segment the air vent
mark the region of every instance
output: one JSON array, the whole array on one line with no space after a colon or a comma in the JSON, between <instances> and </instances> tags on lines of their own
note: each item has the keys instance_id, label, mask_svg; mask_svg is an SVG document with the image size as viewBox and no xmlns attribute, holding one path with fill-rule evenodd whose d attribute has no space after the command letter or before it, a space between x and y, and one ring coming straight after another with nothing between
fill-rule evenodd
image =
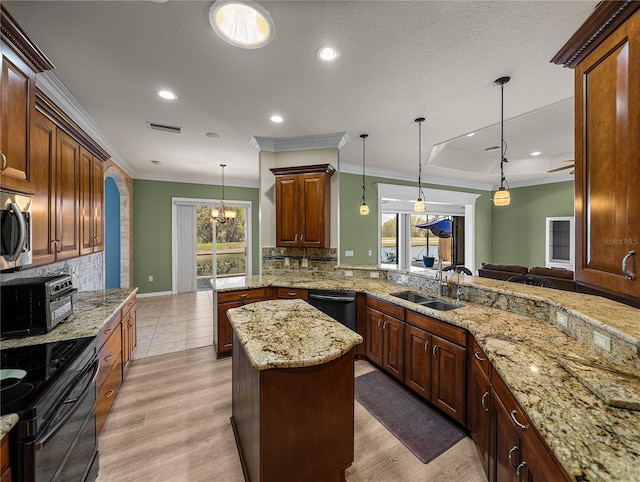
<instances>
[{"instance_id":1,"label":"air vent","mask_svg":"<svg viewBox=\"0 0 640 482\"><path fill-rule=\"evenodd\" d=\"M182 130L182 127L168 125L151 122L148 121L147 124L149 128L153 130L157 130L170 133L181 134Z\"/></svg>"},{"instance_id":2,"label":"air vent","mask_svg":"<svg viewBox=\"0 0 640 482\"><path fill-rule=\"evenodd\" d=\"M492 146L484 149L486 150L484 151L489 151L499 149L499 146Z\"/></svg>"}]
</instances>

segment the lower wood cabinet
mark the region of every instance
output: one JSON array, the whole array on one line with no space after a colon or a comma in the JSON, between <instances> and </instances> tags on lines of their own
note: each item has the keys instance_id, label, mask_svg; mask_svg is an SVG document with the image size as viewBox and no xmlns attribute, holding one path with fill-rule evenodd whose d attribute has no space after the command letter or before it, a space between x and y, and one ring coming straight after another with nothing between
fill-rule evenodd
<instances>
[{"instance_id":1,"label":"lower wood cabinet","mask_svg":"<svg viewBox=\"0 0 640 482\"><path fill-rule=\"evenodd\" d=\"M404 382L404 336L405 331L404 314L404 309L395 305L389 304L370 297L367 302L365 327L366 355L369 359L380 366L388 373L400 381Z\"/></svg>"},{"instance_id":2,"label":"lower wood cabinet","mask_svg":"<svg viewBox=\"0 0 640 482\"><path fill-rule=\"evenodd\" d=\"M119 389L123 379L122 360L122 347L121 314L119 311L99 336L98 352L99 368L96 381L97 390L96 401L94 412L96 416L96 429L99 434L105 422L107 416Z\"/></svg>"},{"instance_id":3,"label":"lower wood cabinet","mask_svg":"<svg viewBox=\"0 0 640 482\"><path fill-rule=\"evenodd\" d=\"M6 434L2 439L0 443L0 482L11 482L12 477L9 459L9 442L10 434Z\"/></svg>"},{"instance_id":4,"label":"lower wood cabinet","mask_svg":"<svg viewBox=\"0 0 640 482\"><path fill-rule=\"evenodd\" d=\"M134 292L125 302L122 311L122 349L123 377L129 366L134 351L137 345L137 328L136 324L137 304L136 295Z\"/></svg>"},{"instance_id":5,"label":"lower wood cabinet","mask_svg":"<svg viewBox=\"0 0 640 482\"><path fill-rule=\"evenodd\" d=\"M467 425L470 430L470 435L475 444L486 475L489 480L490 462L491 424L492 398L491 394L490 371L491 365L484 353L473 339L470 344L469 367L467 385L468 402Z\"/></svg>"}]
</instances>

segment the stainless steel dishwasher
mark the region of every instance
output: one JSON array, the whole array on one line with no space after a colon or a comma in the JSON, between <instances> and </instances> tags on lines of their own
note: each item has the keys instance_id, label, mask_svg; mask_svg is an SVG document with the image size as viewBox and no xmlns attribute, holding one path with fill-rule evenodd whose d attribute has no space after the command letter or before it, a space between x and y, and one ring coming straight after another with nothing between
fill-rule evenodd
<instances>
[{"instance_id":1,"label":"stainless steel dishwasher","mask_svg":"<svg viewBox=\"0 0 640 482\"><path fill-rule=\"evenodd\" d=\"M326 290L309 290L308 301L310 304L349 328L354 331L356 331L357 306L356 301L356 291Z\"/></svg>"}]
</instances>

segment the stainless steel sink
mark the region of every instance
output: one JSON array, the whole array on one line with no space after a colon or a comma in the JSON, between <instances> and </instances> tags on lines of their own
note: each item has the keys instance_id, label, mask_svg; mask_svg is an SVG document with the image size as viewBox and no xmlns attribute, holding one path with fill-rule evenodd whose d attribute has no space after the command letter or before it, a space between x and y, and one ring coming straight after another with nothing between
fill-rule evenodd
<instances>
[{"instance_id":1,"label":"stainless steel sink","mask_svg":"<svg viewBox=\"0 0 640 482\"><path fill-rule=\"evenodd\" d=\"M438 300L433 301L424 303L420 303L424 306L440 311L448 311L457 309L463 307L464 305Z\"/></svg>"},{"instance_id":2,"label":"stainless steel sink","mask_svg":"<svg viewBox=\"0 0 640 482\"><path fill-rule=\"evenodd\" d=\"M400 292L391 294L392 296L406 300L413 303L422 304L428 303L432 302L437 301L435 298L421 294L421 293L410 291Z\"/></svg>"}]
</instances>

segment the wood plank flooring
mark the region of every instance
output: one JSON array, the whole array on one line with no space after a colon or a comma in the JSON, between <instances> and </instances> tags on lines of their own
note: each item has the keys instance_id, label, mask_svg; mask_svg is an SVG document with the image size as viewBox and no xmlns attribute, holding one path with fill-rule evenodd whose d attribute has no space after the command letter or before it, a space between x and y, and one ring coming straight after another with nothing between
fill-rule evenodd
<instances>
[{"instance_id":1,"label":"wood plank flooring","mask_svg":"<svg viewBox=\"0 0 640 482\"><path fill-rule=\"evenodd\" d=\"M134 361L108 418L99 440L100 460L99 482L198 482L203 481L240 482L244 480L229 420L231 413L231 358L216 360L213 347L204 347ZM423 464L359 404L355 401L355 462L347 471L347 482L375 481L380 482L445 481L452 482L486 482L473 442L467 437L429 464ZM356 375L375 369L365 361L356 361Z\"/></svg>"}]
</instances>

